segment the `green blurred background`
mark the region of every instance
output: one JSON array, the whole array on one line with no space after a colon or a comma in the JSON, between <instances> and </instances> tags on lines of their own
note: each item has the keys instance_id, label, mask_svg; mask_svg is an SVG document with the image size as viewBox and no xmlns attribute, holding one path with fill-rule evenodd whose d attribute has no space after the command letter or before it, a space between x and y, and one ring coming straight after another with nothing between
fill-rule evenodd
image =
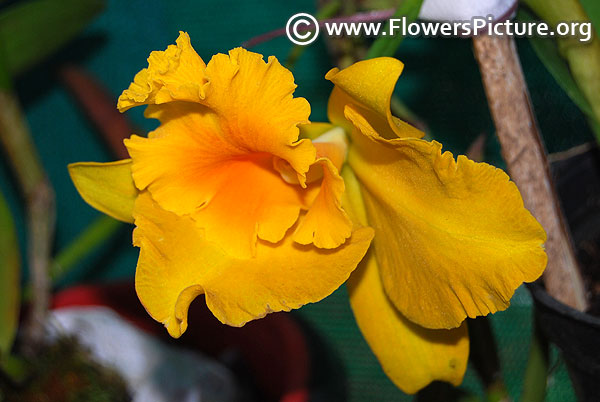
<instances>
[{"instance_id":1,"label":"green blurred background","mask_svg":"<svg viewBox=\"0 0 600 402\"><path fill-rule=\"evenodd\" d=\"M146 59L152 50L162 50L175 41L179 30L187 31L197 52L207 61L215 53L224 52L261 33L283 27L290 16L298 12L315 13L313 0L213 1L115 1L108 1L105 11L82 34L49 60L18 77L16 87L44 165L56 192L57 214L56 250L62 249L100 214L80 199L68 176L66 164L78 161L110 161L113 157L73 99L57 80L56 68L65 63L75 63L83 66L105 85L116 98L129 84L136 72L146 66ZM406 39L396 56L407 65L397 87L397 95L429 126L428 134L455 154L463 153L479 134L487 134L486 160L499 167L503 165L477 67L469 39ZM322 389L321 400L337 400L327 391L332 383L341 384L349 401L377 401L410 400L387 379L355 326L344 287L325 300L295 312L321 339L322 345L339 364L339 369L324 371L316 366L315 388ZM593 139L582 114L555 83L537 59L526 40L517 41L536 112L549 152L561 151ZM491 321L498 340L503 371L511 398L518 401L529 347L531 328L531 300L526 290L521 288L517 292L509 309L493 316ZM108 244L77 266L60 285L103 282L133 277L138 251L131 246L131 227L126 227ZM321 38L306 50L294 68L298 96L306 97L312 105L311 121L325 121L327 98L332 86L323 76L333 65ZM17 225L21 249L25 249L24 212L4 158L0 170L0 189L7 197ZM552 365L547 401L574 401L564 364L553 350ZM284 36L251 49L284 60L293 46ZM142 133L155 128L155 122L143 119L141 107L127 112ZM481 395L483 391L473 370L469 369L462 388Z\"/></svg>"}]
</instances>

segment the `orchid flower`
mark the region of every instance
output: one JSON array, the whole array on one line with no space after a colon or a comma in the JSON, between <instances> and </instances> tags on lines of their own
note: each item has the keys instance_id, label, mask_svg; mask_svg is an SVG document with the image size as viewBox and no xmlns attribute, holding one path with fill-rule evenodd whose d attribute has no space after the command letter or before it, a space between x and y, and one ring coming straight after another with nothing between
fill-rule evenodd
<instances>
[{"instance_id":1,"label":"orchid flower","mask_svg":"<svg viewBox=\"0 0 600 402\"><path fill-rule=\"evenodd\" d=\"M134 223L133 244L141 249L134 280L138 297L150 315L166 327L170 335L177 338L186 330L188 308L193 299L204 293L209 310L223 323L236 327L275 311L286 311L323 299L344 283L366 253L373 236L372 228L355 228L340 203L345 186L339 172L343 158L340 141L314 143L307 139L298 140L298 124L308 122L310 107L305 99L291 96L295 88L292 74L272 56L266 63L261 55L239 48L214 56L207 65L193 49L188 34L181 33L176 44L150 55L148 68L141 70L117 101L121 112L140 105L148 105L144 116L158 119L161 125L146 137L132 135L125 143L131 159L110 163L77 163L69 166L71 177L80 194L90 205L122 221Z\"/></svg>"},{"instance_id":2,"label":"orchid flower","mask_svg":"<svg viewBox=\"0 0 600 402\"><path fill-rule=\"evenodd\" d=\"M351 306L361 331L386 373L397 386L408 393L416 392L435 380L442 380L458 385L462 381L468 360L469 344L465 317L473 318L506 309L516 288L524 282L534 281L543 273L547 260L543 247L546 237L542 227L526 209L516 186L503 171L485 163L476 163L461 155L456 162L450 152L441 152L442 144L422 140L423 133L390 114L390 100L404 64L393 58L379 58L358 62L341 71L333 69L325 77L336 84L329 99L328 114L332 126L342 127L350 138L348 157L342 172L346 187L342 205L355 222L375 228L372 248L348 282Z\"/></svg>"},{"instance_id":3,"label":"orchid flower","mask_svg":"<svg viewBox=\"0 0 600 402\"><path fill-rule=\"evenodd\" d=\"M134 223L133 244L141 249L135 279L138 297L152 318L164 324L171 335L178 338L186 329L190 301L203 293L208 307L222 323L237 326L275 311L287 311L325 298L349 278L350 301L360 329L391 380L407 393L416 392L434 379L460 384L468 358L468 336L464 319L505 310L516 287L539 278L546 264L544 230L524 207L518 189L500 169L442 152L440 143L421 140L423 133L391 115L389 101L403 64L389 57L359 62L341 71L334 69L325 76L335 84L328 106L329 123L309 123L310 106L306 100L292 97L295 87L292 74L271 57L265 62L261 55L239 48L215 56L206 65L193 49L187 34L181 32L176 45L150 55L148 68L139 72L117 101L120 111L147 104L145 116L159 120L160 126L146 137L134 135L125 141L131 159L108 163L77 163L69 166L71 177L81 196L92 206L122 221Z\"/></svg>"}]
</instances>

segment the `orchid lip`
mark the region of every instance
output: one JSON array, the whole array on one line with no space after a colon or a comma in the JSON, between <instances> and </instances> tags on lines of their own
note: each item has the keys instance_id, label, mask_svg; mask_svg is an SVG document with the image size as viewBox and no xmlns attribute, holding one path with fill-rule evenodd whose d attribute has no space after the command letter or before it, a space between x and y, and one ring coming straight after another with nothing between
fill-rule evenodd
<instances>
[{"instance_id":1,"label":"orchid lip","mask_svg":"<svg viewBox=\"0 0 600 402\"><path fill-rule=\"evenodd\" d=\"M313 145L317 148L317 154L316 158L325 157L331 160L334 164L336 168L340 171L347 158L349 141L346 132L342 127L337 126L322 134L317 138L312 141ZM273 164L274 169L278 171L285 182L294 185L303 184L299 179L299 175L291 166L288 162L280 158L274 158ZM305 175L305 184L311 184L323 178L323 171L321 166L317 164L312 166ZM335 150L335 153L329 152L325 153L325 146L330 150ZM322 152L319 152L320 148Z\"/></svg>"}]
</instances>

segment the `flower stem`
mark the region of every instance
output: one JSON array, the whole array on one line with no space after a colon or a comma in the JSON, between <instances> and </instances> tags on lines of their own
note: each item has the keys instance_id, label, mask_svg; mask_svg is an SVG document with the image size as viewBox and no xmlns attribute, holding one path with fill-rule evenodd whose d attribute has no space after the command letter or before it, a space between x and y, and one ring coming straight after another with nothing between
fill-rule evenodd
<instances>
[{"instance_id":1,"label":"flower stem","mask_svg":"<svg viewBox=\"0 0 600 402\"><path fill-rule=\"evenodd\" d=\"M337 14L342 6L341 0L333 0L322 5L318 10L316 16L317 20L321 20L325 19L330 18ZM293 70L296 64L296 63L306 50L305 46L294 45L288 54L285 65L287 69Z\"/></svg>"},{"instance_id":2,"label":"flower stem","mask_svg":"<svg viewBox=\"0 0 600 402\"><path fill-rule=\"evenodd\" d=\"M69 244L56 255L50 266L49 275L52 282L55 283L61 279L69 272L80 262L118 231L123 226L120 222L108 216L102 215L90 224ZM33 294L32 287L28 284L23 293L23 301L30 301Z\"/></svg>"},{"instance_id":3,"label":"flower stem","mask_svg":"<svg viewBox=\"0 0 600 402\"><path fill-rule=\"evenodd\" d=\"M548 264L543 277L548 292L558 300L580 311L584 311L587 305L584 286L569 236L552 181L544 147L534 116L530 99L513 38L480 35L473 38L475 54L478 61L490 108L509 173L521 191L525 205L543 226L547 234L547 240L545 246L548 257Z\"/></svg>"},{"instance_id":4,"label":"flower stem","mask_svg":"<svg viewBox=\"0 0 600 402\"><path fill-rule=\"evenodd\" d=\"M319 20L319 26L322 27L327 23L342 23L344 22L349 23L372 22L382 21L388 19L393 15L394 11L393 9L387 9L383 10L377 10L358 13L352 15L333 18L328 18L323 20ZM251 48L279 37L286 35L286 28L280 28L254 37L242 43L242 47Z\"/></svg>"},{"instance_id":5,"label":"flower stem","mask_svg":"<svg viewBox=\"0 0 600 402\"><path fill-rule=\"evenodd\" d=\"M33 290L31 309L25 329L25 340L24 345L27 353L34 353L43 340L45 319L48 309L50 294L50 281L48 272L55 222L54 193L44 171L16 96L8 88L0 90L0 142L4 148L22 191L26 202L28 237L28 251L31 286Z\"/></svg>"}]
</instances>

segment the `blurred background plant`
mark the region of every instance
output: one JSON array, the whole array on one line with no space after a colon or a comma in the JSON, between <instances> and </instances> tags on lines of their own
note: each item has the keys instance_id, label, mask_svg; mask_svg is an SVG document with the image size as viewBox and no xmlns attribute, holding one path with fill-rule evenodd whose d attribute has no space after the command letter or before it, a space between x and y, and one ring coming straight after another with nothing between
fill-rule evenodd
<instances>
[{"instance_id":1,"label":"blurred background plant","mask_svg":"<svg viewBox=\"0 0 600 402\"><path fill-rule=\"evenodd\" d=\"M153 129L153 122L143 119L140 111L131 112L132 124L116 111L114 100L140 68L151 50L164 48L175 39L178 30L188 31L199 54L206 59L283 26L290 16L303 10L323 18L351 18L376 10L417 19L423 0L333 0L285 2L273 1L177 2L155 1L151 6L140 0L126 2L91 0L25 0L0 2L0 138L3 148L0 175L0 344L1 392L10 396L10 387L29 385L34 372L50 371L48 363L57 357L57 349L44 346L44 321L54 291L80 283L96 284L133 278L138 250L125 246L130 236L129 228L93 211L80 200L67 175L66 163L82 160L110 160L127 157L121 140L134 132L142 133ZM363 58L394 55L406 64L405 72L398 84L392 107L395 114L427 131L428 137L438 140L455 154L468 152L471 158L505 168L470 40L401 37L321 39L309 47L295 47L284 37L267 36L268 40L254 41L252 50L287 61L299 86L297 93L312 102L312 121L326 121L326 99L332 87L322 77L333 66L343 67ZM542 339L532 337L532 302L526 290L520 288L507 311L469 323L472 336L471 361L463 386L457 391L436 383L416 396L416 400L570 400L574 398L565 365L555 348L547 349ZM518 51L546 147L551 154L567 151L600 138L600 43L596 36L590 45L582 45L573 39L517 39ZM323 302L305 307L292 315L304 325L312 349L311 400L409 400L386 378L353 321L344 287ZM526 21L542 19L555 26L561 20L592 21L597 33L600 25L600 8L595 0L523 1L516 18ZM89 370L77 370L113 384L118 393L123 391L123 384L93 364ZM72 347L76 367L86 361L78 347ZM319 368L325 359L335 362L327 372Z\"/></svg>"},{"instance_id":2,"label":"blurred background plant","mask_svg":"<svg viewBox=\"0 0 600 402\"><path fill-rule=\"evenodd\" d=\"M552 2L548 2L537 0L523 0L527 8L520 10L518 18L524 21L543 20L554 28L562 21L570 21L591 22L593 28L596 33L591 43L582 43L576 38L561 38L553 40L546 40L539 38L530 38L530 42L540 60L552 75L556 81L588 119L598 141L600 141L600 43L597 32L600 26L600 6L596 0L560 0Z\"/></svg>"},{"instance_id":3,"label":"blurred background plant","mask_svg":"<svg viewBox=\"0 0 600 402\"><path fill-rule=\"evenodd\" d=\"M46 337L46 321L51 295L51 272L55 223L55 200L54 191L41 161L14 86L14 80L41 63L83 31L86 26L104 7L103 0L67 1L37 0L0 5L0 138L7 164L11 169L22 200L26 224L26 257L21 259L12 213L0 194L0 257L2 297L0 312L0 363L2 378L0 396L4 400L103 400L128 400L125 384L113 370L99 366L90 359L88 352L73 339L65 337L50 343ZM28 266L26 292L21 291L21 266ZM25 315L19 332L19 315L23 301L27 302L23 309Z\"/></svg>"}]
</instances>

